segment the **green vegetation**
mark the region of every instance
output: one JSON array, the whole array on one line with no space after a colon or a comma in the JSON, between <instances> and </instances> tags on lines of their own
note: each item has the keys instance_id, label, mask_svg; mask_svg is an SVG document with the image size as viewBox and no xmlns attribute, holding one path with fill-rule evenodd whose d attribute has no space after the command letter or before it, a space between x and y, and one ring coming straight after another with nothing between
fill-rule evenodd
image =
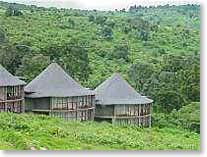
<instances>
[{"instance_id":1,"label":"green vegetation","mask_svg":"<svg viewBox=\"0 0 207 157\"><path fill-rule=\"evenodd\" d=\"M46 116L41 116L25 114L18 115L10 113L0 113L0 149L35 150L35 149L48 150L91 150L115 150L119 149L128 150L200 150L200 143L199 134L187 131L181 129L169 128L160 128L162 129L156 127L151 129L147 128L144 129L136 127L126 127L114 126L106 122L102 123L92 122L67 122L60 119L51 118Z\"/></svg>"},{"instance_id":2,"label":"green vegetation","mask_svg":"<svg viewBox=\"0 0 207 157\"><path fill-rule=\"evenodd\" d=\"M93 11L66 9L47 8L0 2L0 63L13 74L23 77L28 82L38 75L41 71L54 61L61 65L69 74L83 85L87 87L94 88L107 78L117 71L121 73L139 93L145 95L154 100L153 111L153 126L158 128L146 129L140 129L135 133L132 128L117 128L125 130L128 135L127 129L135 134L132 139L138 139L135 144L136 149L191 149L187 144L189 142L197 146L192 145L192 149L197 148L199 135L195 134L198 138L187 138L188 131L200 132L200 41L200 5L163 6L151 7L131 6L129 10L113 11L106 12L93 10ZM77 123L72 125L77 125L89 130L95 126L94 130L98 129L102 130L102 124L91 123L85 123L81 124ZM110 148L132 148L129 141L124 145L110 146ZM142 139L143 143L136 144L141 139L147 136L151 137L154 143L151 146L146 139ZM103 124L107 129L117 131L115 126L114 128L108 124ZM116 141L113 131L111 133L106 135L112 137L111 143ZM89 149L93 148L97 145L97 141L88 141L95 144L88 145ZM63 147L59 138L60 143L56 142L55 148ZM94 135L94 140L102 138ZM176 144L172 142L174 138L177 139ZM107 144L109 139L103 137ZM170 143L164 143L164 139ZM51 123L56 120L50 119Z\"/></svg>"},{"instance_id":3,"label":"green vegetation","mask_svg":"<svg viewBox=\"0 0 207 157\"><path fill-rule=\"evenodd\" d=\"M170 127L185 128L195 132L200 133L200 103L191 103L191 104L184 106L180 109L178 111L174 109L170 114L158 113L153 113L153 126L157 126L161 128L164 127Z\"/></svg>"}]
</instances>

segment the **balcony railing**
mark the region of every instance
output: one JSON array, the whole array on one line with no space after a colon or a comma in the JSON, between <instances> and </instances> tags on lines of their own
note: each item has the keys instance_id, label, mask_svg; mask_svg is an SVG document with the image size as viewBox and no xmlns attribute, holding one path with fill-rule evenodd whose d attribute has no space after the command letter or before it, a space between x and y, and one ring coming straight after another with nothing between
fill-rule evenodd
<instances>
[{"instance_id":1,"label":"balcony railing","mask_svg":"<svg viewBox=\"0 0 207 157\"><path fill-rule=\"evenodd\" d=\"M2 103L15 102L24 100L24 98L19 98L15 99L5 100L0 100L1 104Z\"/></svg>"},{"instance_id":2,"label":"balcony railing","mask_svg":"<svg viewBox=\"0 0 207 157\"><path fill-rule=\"evenodd\" d=\"M20 99L24 96L18 95L20 96L9 96L8 95L7 100L13 100Z\"/></svg>"},{"instance_id":3,"label":"balcony railing","mask_svg":"<svg viewBox=\"0 0 207 157\"><path fill-rule=\"evenodd\" d=\"M68 106L64 106L62 107L63 106L57 107L52 107L52 110L79 110L84 109L82 110L87 109L93 108L93 106L86 105L84 106L77 106L77 109L75 105L74 107Z\"/></svg>"},{"instance_id":4,"label":"balcony railing","mask_svg":"<svg viewBox=\"0 0 207 157\"><path fill-rule=\"evenodd\" d=\"M56 109L58 108L53 108L52 110L46 109L34 109L31 111L36 112L71 112L84 111L91 110L95 109L95 107L91 107L89 108L81 109L77 109L69 110L71 109L65 110L60 108Z\"/></svg>"}]
</instances>

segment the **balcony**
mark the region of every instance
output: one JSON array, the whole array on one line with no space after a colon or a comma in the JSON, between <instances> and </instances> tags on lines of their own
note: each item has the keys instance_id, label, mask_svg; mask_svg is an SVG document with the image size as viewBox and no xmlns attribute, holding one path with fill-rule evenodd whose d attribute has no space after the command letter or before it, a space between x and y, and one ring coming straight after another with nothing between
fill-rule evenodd
<instances>
[{"instance_id":1,"label":"balcony","mask_svg":"<svg viewBox=\"0 0 207 157\"><path fill-rule=\"evenodd\" d=\"M0 102L3 103L16 102L24 100L24 98L20 97L15 97L14 99L10 99L4 100L0 99Z\"/></svg>"}]
</instances>

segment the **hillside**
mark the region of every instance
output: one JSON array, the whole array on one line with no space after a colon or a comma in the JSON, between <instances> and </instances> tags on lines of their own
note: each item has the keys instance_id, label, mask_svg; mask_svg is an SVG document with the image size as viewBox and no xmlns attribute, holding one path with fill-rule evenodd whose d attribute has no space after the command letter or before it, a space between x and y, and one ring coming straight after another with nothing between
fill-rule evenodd
<instances>
[{"instance_id":1,"label":"hillside","mask_svg":"<svg viewBox=\"0 0 207 157\"><path fill-rule=\"evenodd\" d=\"M0 149L9 150L33 150L37 149L46 150L121 150L166 150L200 150L200 145L199 134L180 129L170 128L154 128L150 129L148 128L144 129L135 127L129 127L112 126L111 124L104 122L105 123L89 122L69 122L63 121L59 119L51 118L45 116L41 116L24 114L18 115L14 114L0 113Z\"/></svg>"},{"instance_id":2,"label":"hillside","mask_svg":"<svg viewBox=\"0 0 207 157\"><path fill-rule=\"evenodd\" d=\"M32 79L44 68L52 61L54 60L64 67L72 75L83 84L89 87L95 87L112 74L114 71L119 70L128 80L132 80L128 75L130 67L138 62L142 61L153 64L156 62L162 62L162 59L165 54L190 54L199 53L200 49L200 8L196 5L174 6L163 6L147 8L143 7L133 8L129 11L106 12L96 11L90 11L67 9L61 9L52 8L48 9L34 6L30 7L22 5L16 5L15 7L20 9L23 15L21 16L5 16L5 11L10 5L2 2L0 12L0 28L5 34L6 38L10 43L18 46L18 50L22 53L16 58L22 58L22 60L17 62L13 68L8 65L5 66L12 72L25 77L28 81ZM84 56L74 54L70 54L70 50L80 53ZM44 58L46 63L42 63L40 58ZM71 63L79 65L79 67L71 65ZM29 62L28 58L34 60ZM24 67L29 65L29 69ZM154 66L160 66L158 63ZM32 52L32 56L28 54ZM36 67L32 69L32 65ZM33 73L29 72L33 69ZM69 47L67 50L66 45Z\"/></svg>"},{"instance_id":3,"label":"hillside","mask_svg":"<svg viewBox=\"0 0 207 157\"><path fill-rule=\"evenodd\" d=\"M199 149L200 117L200 5L168 5L153 7L131 6L129 10L103 11L92 10L94 11L69 9L45 8L41 7L7 3L0 1L0 64L13 74L22 78L28 83L33 79L52 62L56 62L72 77L85 87L94 89L115 72L119 72L130 84L139 93L146 96L154 101L153 108L153 129L146 129L114 127L109 124L89 123L82 123L62 122L59 120L49 118L24 115L23 116L11 115L14 118L20 119L19 123L6 123L8 119L10 119L8 115L1 114L2 118L0 121L5 123L1 134L2 147L7 148L30 149L30 143L27 141L34 141L31 145L35 145L38 150L40 146L50 149L62 149L67 148L81 149L85 148L92 149L128 149ZM71 134L69 124L75 127L70 128L77 128L81 130L77 135L77 139ZM73 145L74 139L78 141L81 146ZM55 136L57 129L60 128L60 135ZM36 129L40 126L42 127L41 132ZM4 132L4 128L10 130L9 132ZM54 136L49 133L50 127ZM60 125L68 125L65 129ZM41 125L47 123L51 125ZM15 146L11 145L14 141ZM31 128L35 127L35 131ZM119 130L123 130L123 134ZM71 136L71 144L69 139ZM52 140L56 140L53 144ZM90 143L87 148L87 143Z\"/></svg>"}]
</instances>

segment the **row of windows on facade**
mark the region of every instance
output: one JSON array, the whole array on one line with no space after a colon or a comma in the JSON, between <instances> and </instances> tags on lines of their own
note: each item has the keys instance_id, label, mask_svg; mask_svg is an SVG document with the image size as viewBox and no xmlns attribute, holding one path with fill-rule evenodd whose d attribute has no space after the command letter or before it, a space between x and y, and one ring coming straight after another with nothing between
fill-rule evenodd
<instances>
[{"instance_id":1,"label":"row of windows on facade","mask_svg":"<svg viewBox=\"0 0 207 157\"><path fill-rule=\"evenodd\" d=\"M115 113L113 113L117 116L142 116L150 114L150 104L144 104L140 105L120 105L116 107L115 108Z\"/></svg>"},{"instance_id":2,"label":"row of windows on facade","mask_svg":"<svg viewBox=\"0 0 207 157\"><path fill-rule=\"evenodd\" d=\"M24 108L23 104L22 106L23 102L24 101L18 101L14 102L6 102L8 103L4 102L0 102L0 112L6 112L4 111L10 112L19 113L23 112Z\"/></svg>"},{"instance_id":3,"label":"row of windows on facade","mask_svg":"<svg viewBox=\"0 0 207 157\"><path fill-rule=\"evenodd\" d=\"M6 87L0 88L0 94L1 92L0 97L0 99L3 100L11 100L20 99L22 98L24 94L23 87L21 86L10 86Z\"/></svg>"},{"instance_id":4,"label":"row of windows on facade","mask_svg":"<svg viewBox=\"0 0 207 157\"><path fill-rule=\"evenodd\" d=\"M52 98L51 107L52 110L73 110L77 109L93 107L95 104L94 96L81 96L79 97L75 97L59 98Z\"/></svg>"}]
</instances>

